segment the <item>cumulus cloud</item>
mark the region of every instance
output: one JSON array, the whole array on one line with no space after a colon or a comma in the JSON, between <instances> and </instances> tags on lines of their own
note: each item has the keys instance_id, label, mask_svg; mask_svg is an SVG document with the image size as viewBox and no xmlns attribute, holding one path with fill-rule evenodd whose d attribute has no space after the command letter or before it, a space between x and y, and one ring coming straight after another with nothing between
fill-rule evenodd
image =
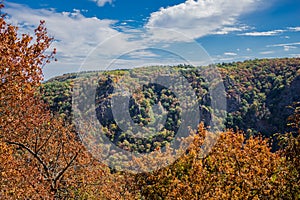
<instances>
[{"instance_id":1,"label":"cumulus cloud","mask_svg":"<svg viewBox=\"0 0 300 200\"><path fill-rule=\"evenodd\" d=\"M44 70L50 73L49 76L58 75L53 73L64 71L77 71L80 66L90 53L94 49L93 55L97 55L97 63L85 62L96 67L103 67L115 56L127 50L123 48L137 48L138 43L128 41L130 36L119 32L113 28L116 21L104 19L99 19L95 17L88 18L82 15L79 10L74 10L71 12L57 12L52 9L33 9L19 4L7 3L6 5L5 12L8 13L8 19L10 23L18 26L21 33L26 33L33 34L34 29L38 26L40 20L45 20L49 35L55 38L51 48L57 48L57 54L58 62L53 64L51 70Z\"/></svg>"},{"instance_id":2,"label":"cumulus cloud","mask_svg":"<svg viewBox=\"0 0 300 200\"><path fill-rule=\"evenodd\" d=\"M87 18L82 15L79 10L75 10L72 12L62 12L60 13L53 10L39 9L32 9L23 5L10 3L4 11L9 14L10 18L9 20L14 24L19 26L22 32L32 32L34 28L38 25L40 19L45 20L46 24L49 34L55 38L55 45L63 56L67 57L71 57L75 55L82 55L87 52L93 47L113 35L118 34L118 32L110 27L116 22L111 20L101 20L95 17Z\"/></svg>"},{"instance_id":3,"label":"cumulus cloud","mask_svg":"<svg viewBox=\"0 0 300 200\"><path fill-rule=\"evenodd\" d=\"M152 13L146 25L150 30L152 26L153 27L158 27L162 28L171 29L182 33L192 38L198 38L210 34L218 33L221 34L225 34L232 31L238 31L244 28L237 26L237 18L243 13L251 11L258 4L259 0L205 0L207 1L200 0L196 1L192 0L187 0L186 2L173 6L165 8L161 8L159 11Z\"/></svg>"},{"instance_id":4,"label":"cumulus cloud","mask_svg":"<svg viewBox=\"0 0 300 200\"><path fill-rule=\"evenodd\" d=\"M91 1L96 2L99 7L103 7L104 5L108 3L108 4L112 4L113 0L93 0Z\"/></svg>"}]
</instances>

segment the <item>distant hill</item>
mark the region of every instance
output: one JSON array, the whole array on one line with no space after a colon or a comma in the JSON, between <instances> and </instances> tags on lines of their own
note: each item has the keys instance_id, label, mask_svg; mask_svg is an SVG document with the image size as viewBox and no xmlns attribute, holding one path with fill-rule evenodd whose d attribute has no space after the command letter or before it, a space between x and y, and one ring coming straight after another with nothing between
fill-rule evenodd
<instances>
[{"instance_id":1,"label":"distant hill","mask_svg":"<svg viewBox=\"0 0 300 200\"><path fill-rule=\"evenodd\" d=\"M258 59L241 62L224 63L216 65L221 75L225 87L227 102L227 116L224 123L227 128L231 128L235 130L243 130L247 136L260 134L266 137L271 137L276 133L283 133L288 130L287 123L287 117L293 113L290 107L294 102L300 101L300 58L277 58L275 59ZM97 118L105 128L105 132L110 139L123 148L137 151L146 152L165 144L166 141L171 141L180 125L180 115L182 112L179 108L178 102L174 94L166 88L161 88L155 84L144 86L141 98L137 100L132 98L129 105L129 112L134 122L141 125L147 125L153 121L148 112L150 106L158 103L168 112L166 122L161 130L156 135L149 139L137 139L122 131L115 123L110 106L111 102L111 96L113 89L113 83L128 73L133 73L128 70L115 70L104 72L86 72L79 74L67 74L53 78L44 83L42 89L44 96L44 100L49 103L50 109L54 112L65 116L67 120L71 120L72 96L72 88L76 77L85 78L97 75L99 78L97 92L95 99ZM173 68L181 72L191 85L196 93L199 104L201 118L205 124L209 124L211 116L210 109L211 100L209 94L208 87L203 78L196 68L189 66L184 66L180 65ZM146 67L143 73L135 74L142 79L144 73L148 73Z\"/></svg>"}]
</instances>

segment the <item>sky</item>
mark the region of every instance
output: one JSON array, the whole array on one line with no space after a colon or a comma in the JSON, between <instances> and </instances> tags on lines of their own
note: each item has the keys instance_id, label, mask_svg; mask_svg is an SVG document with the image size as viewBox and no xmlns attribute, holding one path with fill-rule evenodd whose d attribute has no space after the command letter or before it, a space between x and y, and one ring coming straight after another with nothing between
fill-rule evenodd
<instances>
[{"instance_id":1,"label":"sky","mask_svg":"<svg viewBox=\"0 0 300 200\"><path fill-rule=\"evenodd\" d=\"M14 25L18 25L20 33L33 34L34 30L38 25L40 20L45 20L49 35L55 38L50 47L57 49L57 61L44 66L45 79L71 72L135 67L153 65L170 65L181 64L204 65L215 63L238 61L259 58L292 57L300 57L300 0L186 0L72 0L6 0L3 12L7 14L7 20Z\"/></svg>"}]
</instances>

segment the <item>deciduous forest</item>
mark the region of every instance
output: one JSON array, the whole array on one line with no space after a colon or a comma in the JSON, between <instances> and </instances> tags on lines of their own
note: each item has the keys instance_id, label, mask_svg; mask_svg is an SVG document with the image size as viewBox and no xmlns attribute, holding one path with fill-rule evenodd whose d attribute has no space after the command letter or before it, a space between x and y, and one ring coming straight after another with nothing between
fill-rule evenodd
<instances>
[{"instance_id":1,"label":"deciduous forest","mask_svg":"<svg viewBox=\"0 0 300 200\"><path fill-rule=\"evenodd\" d=\"M180 117L183 112L174 93L170 89L147 83L142 90L131 98L128 108L133 121L141 126L146 126L154 122L149 107L157 104L166 114L166 121L161 129L150 138L136 138L128 133L133 130L121 131L113 117L111 107L113 85L126 75L143 78L150 70L159 66L147 67L137 70L118 70L67 74L43 81L43 67L50 62L55 62L56 49L51 49L51 43L54 38L48 36L45 22L41 21L39 26L35 30L35 35L20 34L17 27L7 23L4 14L0 19L0 175L0 199L217 199L300 199L300 58L257 59L238 62L216 64L224 85L227 103L225 119L216 119L224 122L224 127L211 151L204 157L199 156L204 139L210 135L209 123L212 116L211 111L212 99L209 92L210 85L196 67L186 65L172 66L173 69L187 79L197 98L201 120L196 130L189 130L193 140L187 150L173 163L149 172L133 173L111 168L95 158L82 142L73 121L72 96L76 79L89 80L92 76L97 78L98 84L94 101L96 106L95 113L102 126L101 132L114 144L127 151L145 153L155 153L155 158L149 164L138 158L131 161L139 166L156 164L167 153L161 150L174 138L181 123ZM84 96L85 92L84 88L78 88L79 93ZM120 158L116 157L116 164Z\"/></svg>"}]
</instances>

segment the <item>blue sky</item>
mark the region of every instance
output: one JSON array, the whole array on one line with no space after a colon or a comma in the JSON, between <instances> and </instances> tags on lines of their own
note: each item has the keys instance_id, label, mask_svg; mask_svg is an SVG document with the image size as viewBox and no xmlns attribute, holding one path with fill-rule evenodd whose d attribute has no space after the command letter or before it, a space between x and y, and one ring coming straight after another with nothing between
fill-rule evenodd
<instances>
[{"instance_id":1,"label":"blue sky","mask_svg":"<svg viewBox=\"0 0 300 200\"><path fill-rule=\"evenodd\" d=\"M191 0L109 0L75 0L71 1L63 0L6 0L4 12L8 13L8 20L13 24L19 26L20 32L32 34L40 19L45 19L49 34L55 38L51 48L57 48L57 55L58 61L47 65L44 69L45 78L47 79L56 75L81 70L91 70L121 68L126 68L156 64L173 64L184 63L198 65L222 62L240 61L248 59L282 57L300 57L300 0L201 0L197 1Z\"/></svg>"}]
</instances>

